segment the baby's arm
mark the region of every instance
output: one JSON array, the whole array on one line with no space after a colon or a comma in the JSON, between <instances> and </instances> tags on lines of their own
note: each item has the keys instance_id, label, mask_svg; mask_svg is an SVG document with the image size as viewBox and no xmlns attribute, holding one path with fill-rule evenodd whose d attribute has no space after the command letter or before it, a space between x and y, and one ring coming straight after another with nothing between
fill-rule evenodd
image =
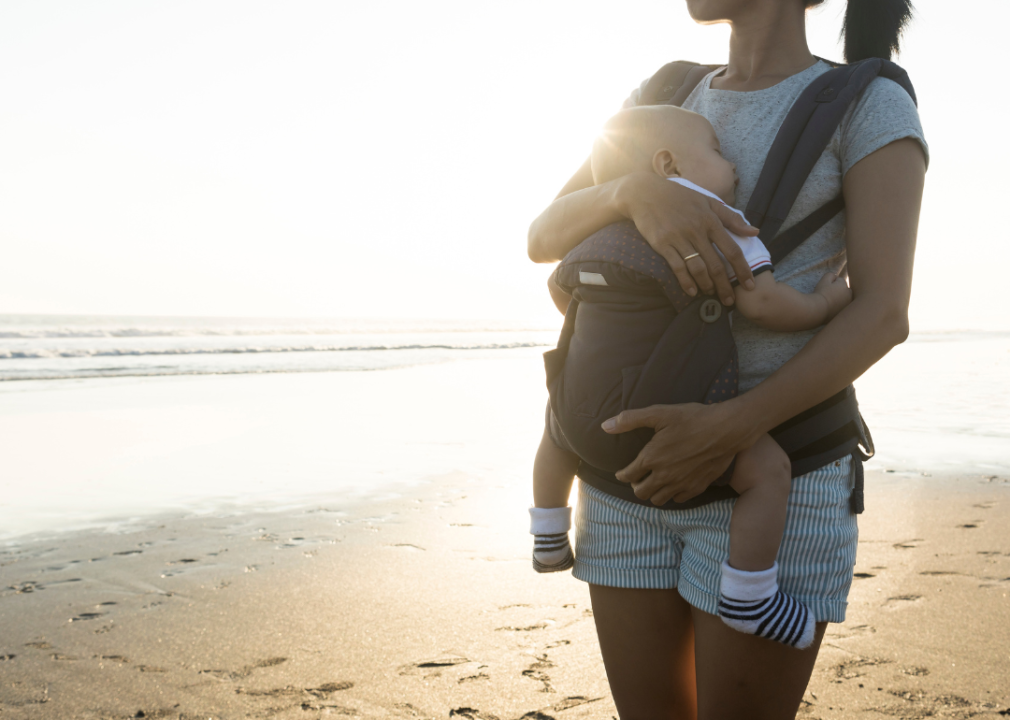
<instances>
[{"instance_id":1,"label":"baby's arm","mask_svg":"<svg viewBox=\"0 0 1010 720\"><path fill-rule=\"evenodd\" d=\"M551 297L559 311L563 314L567 314L567 309L572 297L563 290L558 284L556 278L556 271L548 278L548 286Z\"/></svg>"},{"instance_id":2,"label":"baby's arm","mask_svg":"<svg viewBox=\"0 0 1010 720\"><path fill-rule=\"evenodd\" d=\"M784 283L776 282L771 271L755 275L755 289L747 290L741 286L735 287L736 307L744 316L765 329L782 332L788 332L812 329L826 323L852 300L852 294L844 279L831 272L825 273L812 293L803 293Z\"/></svg>"}]
</instances>

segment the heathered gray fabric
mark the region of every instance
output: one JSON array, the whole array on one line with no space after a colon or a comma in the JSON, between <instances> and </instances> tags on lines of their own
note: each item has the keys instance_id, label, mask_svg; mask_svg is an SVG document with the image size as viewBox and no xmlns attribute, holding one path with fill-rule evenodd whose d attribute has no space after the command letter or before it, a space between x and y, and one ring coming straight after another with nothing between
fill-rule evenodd
<instances>
[{"instance_id":1,"label":"heathered gray fabric","mask_svg":"<svg viewBox=\"0 0 1010 720\"><path fill-rule=\"evenodd\" d=\"M743 211L755 186L770 146L795 99L813 79L832 67L822 61L772 87L750 93L712 89L710 84L715 72L705 77L682 106L704 116L712 123L721 143L724 156L736 165L740 181L734 206ZM782 229L786 229L841 192L842 176L861 159L893 141L910 136L918 140L929 155L915 105L900 85L883 78L876 78L849 111L808 178ZM741 391L748 391L788 361L813 337L817 330L789 333L766 331L734 312L733 333L739 351ZM845 261L845 220L843 211L775 267L775 278L807 293L813 290L825 270L839 271ZM625 101L625 107L636 105L645 82Z\"/></svg>"}]
</instances>

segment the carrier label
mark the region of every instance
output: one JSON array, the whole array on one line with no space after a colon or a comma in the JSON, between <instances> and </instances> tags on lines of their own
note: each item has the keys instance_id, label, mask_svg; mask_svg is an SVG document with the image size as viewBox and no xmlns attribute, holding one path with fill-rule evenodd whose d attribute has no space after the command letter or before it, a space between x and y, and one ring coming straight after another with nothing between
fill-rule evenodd
<instances>
[{"instance_id":1,"label":"carrier label","mask_svg":"<svg viewBox=\"0 0 1010 720\"><path fill-rule=\"evenodd\" d=\"M579 275L580 283L586 285L609 286L603 274L580 271Z\"/></svg>"}]
</instances>

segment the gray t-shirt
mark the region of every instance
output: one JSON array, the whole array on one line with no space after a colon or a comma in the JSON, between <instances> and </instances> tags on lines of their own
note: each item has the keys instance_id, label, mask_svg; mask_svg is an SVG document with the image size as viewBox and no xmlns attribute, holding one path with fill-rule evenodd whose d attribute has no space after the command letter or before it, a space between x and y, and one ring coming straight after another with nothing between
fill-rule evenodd
<instances>
[{"instance_id":1,"label":"gray t-shirt","mask_svg":"<svg viewBox=\"0 0 1010 720\"><path fill-rule=\"evenodd\" d=\"M736 164L739 178L735 207L745 209L774 138L796 98L812 80L832 67L820 60L815 65L767 89L745 92L714 89L709 86L717 71L706 76L683 103L684 108L705 116L712 124L720 140L724 157ZM893 141L907 137L916 138L929 156L915 104L904 90L890 79L876 78L849 109L840 126L810 174L782 229L786 229L841 193L843 175L861 159ZM733 316L733 334L739 351L741 392L753 388L794 356L813 336L817 330L783 333L762 329L737 313ZM840 213L775 267L776 280L810 293L826 270L839 271L845 263L845 213ZM625 107L636 105L645 82L625 101Z\"/></svg>"}]
</instances>

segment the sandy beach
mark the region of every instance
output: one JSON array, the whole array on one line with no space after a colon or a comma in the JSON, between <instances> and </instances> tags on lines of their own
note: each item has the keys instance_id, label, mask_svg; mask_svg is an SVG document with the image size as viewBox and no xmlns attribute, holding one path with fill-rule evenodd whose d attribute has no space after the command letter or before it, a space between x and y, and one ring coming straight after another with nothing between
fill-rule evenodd
<instances>
[{"instance_id":1,"label":"sandy beach","mask_svg":"<svg viewBox=\"0 0 1010 720\"><path fill-rule=\"evenodd\" d=\"M295 512L154 520L120 533L80 533L57 541L27 543L0 553L0 679L0 710L3 718L303 718L337 716L372 718L614 718L585 586L568 575L538 576L530 569L524 513L508 506L512 491L458 474L428 480L409 494L344 512L325 506ZM914 478L873 473L868 479L868 502L848 620L830 628L800 716L814 718L998 717L1010 714L1010 547L1004 530L1010 520L1010 487L1005 480Z\"/></svg>"},{"instance_id":2,"label":"sandy beach","mask_svg":"<svg viewBox=\"0 0 1010 720\"><path fill-rule=\"evenodd\" d=\"M616 718L598 650L587 588L568 574L537 576L529 566L528 468L539 430L528 418L542 407L538 362L531 351L515 357L381 372L102 381L7 391L0 429L19 441L8 446L5 518L32 517L45 531L9 539L0 551L0 718L384 718ZM858 562L847 622L830 627L800 718L1000 717L1010 713L1010 479L1002 475L931 476L870 464ZM49 501L85 529L57 532L38 511L47 501L17 494L17 483L54 483L65 474L89 480L49 492ZM249 502L229 501L212 510L193 504L201 485L222 495L245 488ZM365 401L410 391L415 402L390 407ZM164 512L126 513L152 493ZM115 521L96 522L103 496ZM38 453L37 436L65 453ZM78 421L85 410L93 421L85 431ZM384 471L403 481L378 483Z\"/></svg>"}]
</instances>

